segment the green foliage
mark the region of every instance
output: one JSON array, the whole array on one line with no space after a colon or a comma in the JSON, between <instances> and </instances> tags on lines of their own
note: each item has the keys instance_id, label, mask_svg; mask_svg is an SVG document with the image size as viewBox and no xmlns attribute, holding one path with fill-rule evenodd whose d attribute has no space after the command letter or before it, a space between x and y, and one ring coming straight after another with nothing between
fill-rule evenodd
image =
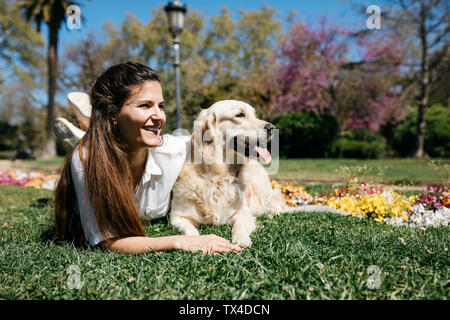
<instances>
[{"instance_id":1,"label":"green foliage","mask_svg":"<svg viewBox=\"0 0 450 320\"><path fill-rule=\"evenodd\" d=\"M332 150L332 156L339 158L348 158L371 159L376 159L382 156L385 151L387 146L384 138L379 134L370 130L360 129L353 131L346 131L333 143Z\"/></svg>"},{"instance_id":2,"label":"green foliage","mask_svg":"<svg viewBox=\"0 0 450 320\"><path fill-rule=\"evenodd\" d=\"M40 34L33 29L30 25L21 18L21 14L16 2L9 0L2 0L0 3L0 62L6 66L4 69L0 70L0 81L10 82L12 78L20 81L30 87L39 86L39 81L35 78L40 71L42 64L41 62L43 57L42 52L44 42Z\"/></svg>"},{"instance_id":3,"label":"green foliage","mask_svg":"<svg viewBox=\"0 0 450 320\"><path fill-rule=\"evenodd\" d=\"M410 110L409 114L404 120L397 124L388 123L380 130L387 139L387 142L391 149L398 155L404 157L413 156L417 148L417 112Z\"/></svg>"},{"instance_id":4,"label":"green foliage","mask_svg":"<svg viewBox=\"0 0 450 320\"><path fill-rule=\"evenodd\" d=\"M450 108L442 105L433 105L427 109L426 114L425 150L431 157L450 157Z\"/></svg>"},{"instance_id":5,"label":"green foliage","mask_svg":"<svg viewBox=\"0 0 450 320\"><path fill-rule=\"evenodd\" d=\"M56 146L57 156L60 156L65 157L67 154L72 148L69 144L64 142L57 138L56 139Z\"/></svg>"},{"instance_id":6,"label":"green foliage","mask_svg":"<svg viewBox=\"0 0 450 320\"><path fill-rule=\"evenodd\" d=\"M426 122L424 147L427 154L432 157L450 157L450 108L437 104L427 108L425 116ZM406 118L397 125L389 124L384 129L384 133L388 138L388 142L391 148L397 152L401 156L412 156L417 148L416 144L417 128L417 108L410 108L409 112ZM391 136L387 135L392 132Z\"/></svg>"},{"instance_id":7,"label":"green foliage","mask_svg":"<svg viewBox=\"0 0 450 320\"><path fill-rule=\"evenodd\" d=\"M15 149L17 141L16 140L18 127L17 125L13 125L4 120L0 119L0 150L11 150Z\"/></svg>"},{"instance_id":8,"label":"green foliage","mask_svg":"<svg viewBox=\"0 0 450 320\"><path fill-rule=\"evenodd\" d=\"M42 0L17 0L17 6L22 10L27 21L32 21L35 25L38 32L40 32L42 23L44 23L50 27L58 29L60 28L62 23L66 20L66 16L67 8L71 5L80 5L79 2L74 1L58 0L54 1Z\"/></svg>"},{"instance_id":9,"label":"green foliage","mask_svg":"<svg viewBox=\"0 0 450 320\"><path fill-rule=\"evenodd\" d=\"M335 119L329 115L320 115L311 111L299 113L290 113L281 115L276 118L273 123L279 129L280 139L280 156L285 157L294 158L309 157L313 158L327 156L330 152L333 141L337 135L338 131L338 125Z\"/></svg>"},{"instance_id":10,"label":"green foliage","mask_svg":"<svg viewBox=\"0 0 450 320\"><path fill-rule=\"evenodd\" d=\"M263 5L259 11L246 11L240 10L240 14L241 18L238 22L236 33L239 44L239 52L243 52L240 57L241 72L246 73L245 71L254 69L266 65L268 58L272 56L274 51L273 49L280 35L281 27L281 23L273 18L280 14L273 8L266 5Z\"/></svg>"},{"instance_id":11,"label":"green foliage","mask_svg":"<svg viewBox=\"0 0 450 320\"><path fill-rule=\"evenodd\" d=\"M429 91L430 104L437 104L448 105L450 97L449 82L450 84L450 51L448 43L447 45L442 47L441 49L434 52L431 58L432 64L436 65L433 73L435 74L433 81L430 84L430 93Z\"/></svg>"},{"instance_id":12,"label":"green foliage","mask_svg":"<svg viewBox=\"0 0 450 320\"><path fill-rule=\"evenodd\" d=\"M350 158L371 159L375 159L381 156L385 149L385 144L379 141L370 142L358 140L352 140L345 138L340 138L335 141L332 151L333 156L340 158Z\"/></svg>"}]
</instances>

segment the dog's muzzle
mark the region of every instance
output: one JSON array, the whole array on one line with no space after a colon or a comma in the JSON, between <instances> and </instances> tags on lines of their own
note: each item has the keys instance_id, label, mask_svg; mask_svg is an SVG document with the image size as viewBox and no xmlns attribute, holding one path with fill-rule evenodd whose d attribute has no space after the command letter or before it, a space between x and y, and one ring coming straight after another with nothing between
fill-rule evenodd
<instances>
[{"instance_id":1,"label":"dog's muzzle","mask_svg":"<svg viewBox=\"0 0 450 320\"><path fill-rule=\"evenodd\" d=\"M276 127L272 124L268 123L264 126L264 130L266 131L266 143L268 143L273 137L273 131Z\"/></svg>"},{"instance_id":2,"label":"dog's muzzle","mask_svg":"<svg viewBox=\"0 0 450 320\"><path fill-rule=\"evenodd\" d=\"M275 128L275 126L269 123L265 125L263 130L266 132L257 139L246 136L239 137L237 136L234 137L231 142L235 151L242 154L247 157L253 156L255 157L259 156L267 164L271 163L272 157L270 153L267 149L267 144L273 137L273 131Z\"/></svg>"}]
</instances>

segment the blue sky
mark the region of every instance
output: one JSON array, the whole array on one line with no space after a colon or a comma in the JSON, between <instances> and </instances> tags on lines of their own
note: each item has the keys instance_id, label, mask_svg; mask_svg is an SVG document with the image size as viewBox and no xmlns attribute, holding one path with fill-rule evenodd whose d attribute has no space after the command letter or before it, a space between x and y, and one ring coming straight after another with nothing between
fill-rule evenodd
<instances>
[{"instance_id":1,"label":"blue sky","mask_svg":"<svg viewBox=\"0 0 450 320\"><path fill-rule=\"evenodd\" d=\"M234 19L238 18L239 9L248 10L258 10L265 4L275 8L282 16L282 20L286 20L291 10L297 11L297 18L303 20L310 22L314 22L319 16L325 14L335 23L347 24L350 22L365 23L364 18L357 14L355 6L352 6L349 0L280 0L276 1L272 0L226 0L218 1L196 0L186 0L181 2L187 4L189 11L199 11L207 17L217 14L222 6L226 6L233 14ZM92 0L88 1L82 1L81 13L88 22L82 24L81 29L69 31L63 28L60 37L63 51L63 46L83 39L91 30L101 35L103 25L106 21L110 21L118 26L122 23L126 12L131 13L143 22L147 22L152 17L152 10L166 4L169 1L149 0ZM377 1L360 1L359 2L367 6Z\"/></svg>"}]
</instances>

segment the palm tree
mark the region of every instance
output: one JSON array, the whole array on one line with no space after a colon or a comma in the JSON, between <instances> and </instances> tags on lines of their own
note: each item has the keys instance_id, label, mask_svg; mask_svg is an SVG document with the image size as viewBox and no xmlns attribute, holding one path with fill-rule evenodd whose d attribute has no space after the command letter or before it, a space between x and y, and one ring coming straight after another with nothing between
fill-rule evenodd
<instances>
[{"instance_id":1,"label":"palm tree","mask_svg":"<svg viewBox=\"0 0 450 320\"><path fill-rule=\"evenodd\" d=\"M45 144L41 156L44 158L50 158L56 156L56 148L53 127L55 108L55 103L54 99L57 88L56 82L58 75L58 35L61 25L65 20L66 11L69 6L73 4L77 5L75 1L57 0L19 0L17 4L23 12L27 22L34 21L37 31L40 33L42 21L48 26L49 32L47 61L48 69L48 103L47 107L46 132Z\"/></svg>"}]
</instances>

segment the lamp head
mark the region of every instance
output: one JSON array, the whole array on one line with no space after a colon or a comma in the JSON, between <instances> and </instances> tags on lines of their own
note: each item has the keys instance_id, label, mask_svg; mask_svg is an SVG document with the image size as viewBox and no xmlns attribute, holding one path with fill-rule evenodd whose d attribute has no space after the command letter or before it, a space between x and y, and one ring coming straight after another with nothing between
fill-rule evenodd
<instances>
[{"instance_id":1,"label":"lamp head","mask_svg":"<svg viewBox=\"0 0 450 320\"><path fill-rule=\"evenodd\" d=\"M174 38L175 38L181 34L184 26L184 17L187 11L187 6L182 4L177 0L175 0L168 3L164 8L168 18L169 26L169 30Z\"/></svg>"}]
</instances>

